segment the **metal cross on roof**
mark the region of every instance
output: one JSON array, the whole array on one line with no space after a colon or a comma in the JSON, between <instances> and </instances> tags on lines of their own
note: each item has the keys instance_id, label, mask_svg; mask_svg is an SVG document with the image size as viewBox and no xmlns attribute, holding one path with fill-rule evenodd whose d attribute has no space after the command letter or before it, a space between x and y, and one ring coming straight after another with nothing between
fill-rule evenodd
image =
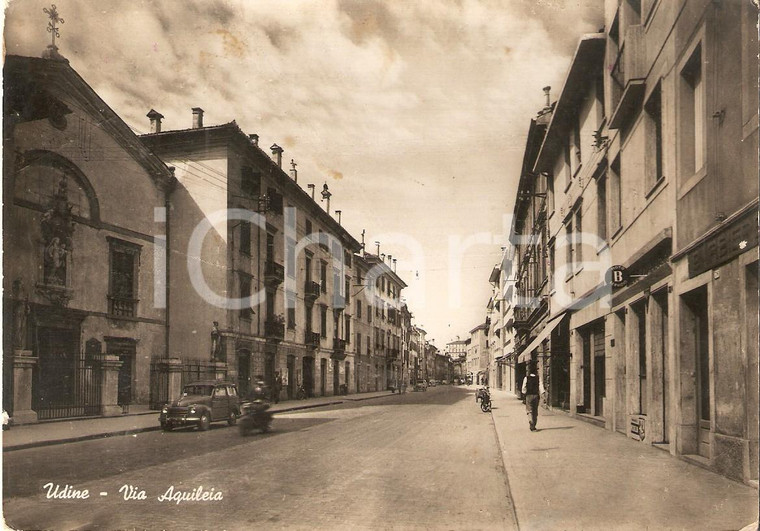
<instances>
[{"instance_id":1,"label":"metal cross on roof","mask_svg":"<svg viewBox=\"0 0 760 531\"><path fill-rule=\"evenodd\" d=\"M59 29L56 23L64 24L66 22L58 15L56 4L51 4L51 9L43 8L43 12L47 14L50 19L49 23L48 21L47 31L52 34L52 47L56 49L55 41L56 37L60 38Z\"/></svg>"}]
</instances>

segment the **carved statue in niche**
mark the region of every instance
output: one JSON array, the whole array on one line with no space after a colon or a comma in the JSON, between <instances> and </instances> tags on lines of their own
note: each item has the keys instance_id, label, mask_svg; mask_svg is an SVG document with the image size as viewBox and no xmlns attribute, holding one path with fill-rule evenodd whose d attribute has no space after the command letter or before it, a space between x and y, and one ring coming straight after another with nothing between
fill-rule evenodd
<instances>
[{"instance_id":1,"label":"carved statue in niche","mask_svg":"<svg viewBox=\"0 0 760 531\"><path fill-rule=\"evenodd\" d=\"M219 357L221 353L221 337L218 326L219 325L218 321L214 321L211 332L211 361L218 361Z\"/></svg>"},{"instance_id":2,"label":"carved statue in niche","mask_svg":"<svg viewBox=\"0 0 760 531\"><path fill-rule=\"evenodd\" d=\"M27 323L30 312L30 307L27 295L21 279L17 279L13 281L12 289L13 311L13 346L14 350L27 350Z\"/></svg>"},{"instance_id":3,"label":"carved statue in niche","mask_svg":"<svg viewBox=\"0 0 760 531\"><path fill-rule=\"evenodd\" d=\"M74 227L71 211L73 207L68 203L67 183L65 174L59 183L58 188L41 220L44 249L43 262L43 284L54 286L66 286L67 272L67 257L72 248L72 238Z\"/></svg>"}]
</instances>

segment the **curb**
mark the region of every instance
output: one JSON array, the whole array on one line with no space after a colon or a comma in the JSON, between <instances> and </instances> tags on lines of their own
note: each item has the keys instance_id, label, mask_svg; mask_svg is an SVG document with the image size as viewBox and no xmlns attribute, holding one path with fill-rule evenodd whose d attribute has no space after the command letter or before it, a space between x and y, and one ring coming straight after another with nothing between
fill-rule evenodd
<instances>
[{"instance_id":1,"label":"curb","mask_svg":"<svg viewBox=\"0 0 760 531\"><path fill-rule=\"evenodd\" d=\"M3 447L2 451L6 452L68 443L79 442L90 440L135 434L144 432L157 431L161 429L160 425L154 426L109 432L100 433L62 439L57 439L33 442Z\"/></svg>"},{"instance_id":2,"label":"curb","mask_svg":"<svg viewBox=\"0 0 760 531\"><path fill-rule=\"evenodd\" d=\"M70 443L120 436L130 435L141 433L161 430L160 425L145 427L114 431L66 438L38 441L14 445L4 446L1 451L7 452ZM289 407L272 411L273 414L317 408L321 407L341 404L347 401L361 401L374 399L393 395L380 395L376 396L364 397L356 399L337 400L315 404L306 404ZM126 415L127 416L133 416L153 414L158 414L154 411ZM83 418L81 419L67 419L70 420L93 420L90 418Z\"/></svg>"}]
</instances>

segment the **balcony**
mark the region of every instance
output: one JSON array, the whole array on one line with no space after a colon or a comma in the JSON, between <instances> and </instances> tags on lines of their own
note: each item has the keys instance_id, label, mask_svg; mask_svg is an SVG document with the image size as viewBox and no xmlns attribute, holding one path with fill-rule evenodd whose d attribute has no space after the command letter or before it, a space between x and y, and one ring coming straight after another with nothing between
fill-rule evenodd
<instances>
[{"instance_id":1,"label":"balcony","mask_svg":"<svg viewBox=\"0 0 760 531\"><path fill-rule=\"evenodd\" d=\"M285 330L285 324L280 320L273 319L271 320L267 319L264 324L265 334L266 339L280 340L284 338Z\"/></svg>"},{"instance_id":2,"label":"balcony","mask_svg":"<svg viewBox=\"0 0 760 531\"><path fill-rule=\"evenodd\" d=\"M530 315L532 312L532 308L528 307L516 307L514 310L514 326L517 328L524 328L528 326L528 322Z\"/></svg>"},{"instance_id":3,"label":"balcony","mask_svg":"<svg viewBox=\"0 0 760 531\"><path fill-rule=\"evenodd\" d=\"M265 269L264 273L265 283L269 285L277 285L281 284L284 280L284 266L271 260L267 260L265 263Z\"/></svg>"},{"instance_id":4,"label":"balcony","mask_svg":"<svg viewBox=\"0 0 760 531\"><path fill-rule=\"evenodd\" d=\"M321 288L319 283L312 281L306 281L304 289L304 298L307 303L313 303L320 296L321 292Z\"/></svg>"},{"instance_id":5,"label":"balcony","mask_svg":"<svg viewBox=\"0 0 760 531\"><path fill-rule=\"evenodd\" d=\"M346 355L346 345L347 343L345 339L338 338L334 338L333 343L333 352L331 358L337 360L341 360L345 359Z\"/></svg>"},{"instance_id":6,"label":"balcony","mask_svg":"<svg viewBox=\"0 0 760 531\"><path fill-rule=\"evenodd\" d=\"M305 335L305 343L307 347L311 349L317 349L320 345L320 334L317 332L307 331Z\"/></svg>"},{"instance_id":7,"label":"balcony","mask_svg":"<svg viewBox=\"0 0 760 531\"><path fill-rule=\"evenodd\" d=\"M644 95L646 78L645 35L643 25L632 25L626 29L624 40L611 74L614 82L622 89L622 94L610 118L610 129L620 129L634 116Z\"/></svg>"}]
</instances>

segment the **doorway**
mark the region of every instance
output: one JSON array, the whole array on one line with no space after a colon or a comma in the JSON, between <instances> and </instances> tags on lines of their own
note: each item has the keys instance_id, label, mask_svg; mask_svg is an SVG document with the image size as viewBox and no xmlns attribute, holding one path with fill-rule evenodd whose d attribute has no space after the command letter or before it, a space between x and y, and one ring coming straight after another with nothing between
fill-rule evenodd
<instances>
[{"instance_id":1,"label":"doorway","mask_svg":"<svg viewBox=\"0 0 760 531\"><path fill-rule=\"evenodd\" d=\"M634 339L634 345L637 350L638 370L638 413L644 415L648 414L647 375L647 325L646 321L647 313L647 301L644 300L631 306L636 322L636 335Z\"/></svg>"},{"instance_id":2,"label":"doorway","mask_svg":"<svg viewBox=\"0 0 760 531\"><path fill-rule=\"evenodd\" d=\"M670 372L668 365L668 317L669 313L667 288L652 294L652 345L653 371L656 375L654 381L657 386L658 402L655 406L661 416L660 423L660 432L656 442L663 443L669 442L669 422L668 411L670 406L669 391ZM658 366L655 373L655 358Z\"/></svg>"},{"instance_id":3,"label":"doorway","mask_svg":"<svg viewBox=\"0 0 760 531\"><path fill-rule=\"evenodd\" d=\"M595 326L593 331L594 357L593 369L594 377L594 416L604 416L604 399L606 395L605 346L605 334L604 321Z\"/></svg>"},{"instance_id":4,"label":"doorway","mask_svg":"<svg viewBox=\"0 0 760 531\"><path fill-rule=\"evenodd\" d=\"M239 350L237 353L238 379L237 383L238 387L239 396L247 397L250 391L250 384L251 378L250 374L251 362L251 355L249 351L245 350Z\"/></svg>"},{"instance_id":5,"label":"doorway","mask_svg":"<svg viewBox=\"0 0 760 531\"><path fill-rule=\"evenodd\" d=\"M295 364L295 355L287 355L287 395L288 399L293 399L295 395L296 391Z\"/></svg>"},{"instance_id":6,"label":"doorway","mask_svg":"<svg viewBox=\"0 0 760 531\"><path fill-rule=\"evenodd\" d=\"M110 339L106 338L106 350L108 354L118 356L121 363L118 374L117 404L121 406L126 406L133 402L133 377L136 354L136 344L134 340L126 338L116 338Z\"/></svg>"},{"instance_id":7,"label":"doorway","mask_svg":"<svg viewBox=\"0 0 760 531\"><path fill-rule=\"evenodd\" d=\"M710 459L710 430L711 418L710 403L711 399L710 382L709 324L707 287L703 286L683 296L682 327L682 361L694 371L694 404L696 412L697 435L696 439L697 455Z\"/></svg>"},{"instance_id":8,"label":"doorway","mask_svg":"<svg viewBox=\"0 0 760 531\"><path fill-rule=\"evenodd\" d=\"M327 362L323 357L320 361L320 396L326 396L326 384Z\"/></svg>"},{"instance_id":9,"label":"doorway","mask_svg":"<svg viewBox=\"0 0 760 531\"><path fill-rule=\"evenodd\" d=\"M315 364L315 358L308 356L303 358L302 366L303 374L303 385L306 396L310 398L314 396L314 386L315 382L314 378Z\"/></svg>"},{"instance_id":10,"label":"doorway","mask_svg":"<svg viewBox=\"0 0 760 531\"><path fill-rule=\"evenodd\" d=\"M332 363L333 367L333 395L340 395L340 364L336 361L334 359Z\"/></svg>"}]
</instances>

